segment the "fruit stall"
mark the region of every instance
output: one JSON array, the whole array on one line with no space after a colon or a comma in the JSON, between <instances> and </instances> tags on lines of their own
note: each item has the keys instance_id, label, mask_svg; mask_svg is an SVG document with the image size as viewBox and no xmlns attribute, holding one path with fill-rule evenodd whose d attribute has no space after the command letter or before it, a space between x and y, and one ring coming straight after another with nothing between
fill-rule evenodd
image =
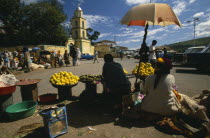
<instances>
[{"instance_id":1,"label":"fruit stall","mask_svg":"<svg viewBox=\"0 0 210 138\"><path fill-rule=\"evenodd\" d=\"M58 73L56 73L52 75L50 79L50 84L51 82L52 86L58 89L58 95L60 100L68 100L73 98L72 93L72 88L78 84L79 77L75 75L74 76L71 72L61 71Z\"/></svg>"}]
</instances>

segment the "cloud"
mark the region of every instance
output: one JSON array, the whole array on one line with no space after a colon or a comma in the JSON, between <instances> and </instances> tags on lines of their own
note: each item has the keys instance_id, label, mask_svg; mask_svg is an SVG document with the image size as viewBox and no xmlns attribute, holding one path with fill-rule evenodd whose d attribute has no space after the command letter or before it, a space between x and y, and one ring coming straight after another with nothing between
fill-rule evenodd
<instances>
[{"instance_id":1,"label":"cloud","mask_svg":"<svg viewBox=\"0 0 210 138\"><path fill-rule=\"evenodd\" d=\"M63 1L65 0L58 0L58 2L60 2L62 4L66 3Z\"/></svg>"},{"instance_id":2,"label":"cloud","mask_svg":"<svg viewBox=\"0 0 210 138\"><path fill-rule=\"evenodd\" d=\"M127 40L121 41L117 41L118 44L128 44L134 42L140 42L142 40L138 39L129 39Z\"/></svg>"},{"instance_id":3,"label":"cloud","mask_svg":"<svg viewBox=\"0 0 210 138\"><path fill-rule=\"evenodd\" d=\"M27 5L31 3L35 3L41 0L21 0L21 2L23 2ZM58 2L60 2L62 4L66 3L63 1L65 0L58 0Z\"/></svg>"},{"instance_id":4,"label":"cloud","mask_svg":"<svg viewBox=\"0 0 210 138\"><path fill-rule=\"evenodd\" d=\"M99 15L84 15L85 20L86 18L87 24L87 29L88 27L92 28L96 25L101 24L109 25L110 21L111 23L110 17L103 16Z\"/></svg>"},{"instance_id":5,"label":"cloud","mask_svg":"<svg viewBox=\"0 0 210 138\"><path fill-rule=\"evenodd\" d=\"M175 30L177 30L182 29L178 26L174 26L173 29ZM183 25L183 24L182 23L182 25Z\"/></svg>"},{"instance_id":6,"label":"cloud","mask_svg":"<svg viewBox=\"0 0 210 138\"><path fill-rule=\"evenodd\" d=\"M149 3L151 1L147 0L126 0L126 4L130 6L133 5L141 4L145 3ZM153 0L154 3L156 0Z\"/></svg>"},{"instance_id":7,"label":"cloud","mask_svg":"<svg viewBox=\"0 0 210 138\"><path fill-rule=\"evenodd\" d=\"M26 4L35 3L39 1L40 0L21 0L21 2L24 2Z\"/></svg>"},{"instance_id":8,"label":"cloud","mask_svg":"<svg viewBox=\"0 0 210 138\"><path fill-rule=\"evenodd\" d=\"M197 0L190 0L189 3L190 4L196 1Z\"/></svg>"},{"instance_id":9,"label":"cloud","mask_svg":"<svg viewBox=\"0 0 210 138\"><path fill-rule=\"evenodd\" d=\"M210 20L209 20L205 22L203 22L201 23L196 26L196 36L200 37L203 36L201 37L209 36L210 34Z\"/></svg>"},{"instance_id":10,"label":"cloud","mask_svg":"<svg viewBox=\"0 0 210 138\"><path fill-rule=\"evenodd\" d=\"M152 36L158 33L158 32L167 31L163 28L158 28L160 29L150 30L148 31L148 35L151 36Z\"/></svg>"},{"instance_id":11,"label":"cloud","mask_svg":"<svg viewBox=\"0 0 210 138\"><path fill-rule=\"evenodd\" d=\"M67 28L70 28L70 22L64 22L66 23L61 23L61 25Z\"/></svg>"},{"instance_id":12,"label":"cloud","mask_svg":"<svg viewBox=\"0 0 210 138\"><path fill-rule=\"evenodd\" d=\"M106 37L111 35L111 33L100 33L99 38L101 38Z\"/></svg>"},{"instance_id":13,"label":"cloud","mask_svg":"<svg viewBox=\"0 0 210 138\"><path fill-rule=\"evenodd\" d=\"M200 12L193 15L195 16L192 17L197 17L204 16L204 12Z\"/></svg>"},{"instance_id":14,"label":"cloud","mask_svg":"<svg viewBox=\"0 0 210 138\"><path fill-rule=\"evenodd\" d=\"M173 2L175 5L173 8L173 10L177 16L181 15L182 12L186 9L187 5L188 4L184 1L179 1L181 0Z\"/></svg>"}]
</instances>

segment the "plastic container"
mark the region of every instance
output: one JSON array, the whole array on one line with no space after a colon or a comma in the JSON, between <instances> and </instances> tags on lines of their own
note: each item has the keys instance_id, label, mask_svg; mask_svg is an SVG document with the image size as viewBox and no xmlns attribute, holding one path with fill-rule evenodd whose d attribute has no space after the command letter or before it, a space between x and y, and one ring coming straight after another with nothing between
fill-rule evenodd
<instances>
[{"instance_id":1,"label":"plastic container","mask_svg":"<svg viewBox=\"0 0 210 138\"><path fill-rule=\"evenodd\" d=\"M31 100L29 101L25 101L12 105L8 107L7 106L6 112L11 120L16 120L28 117L34 114L35 110L36 110L37 102Z\"/></svg>"},{"instance_id":2,"label":"plastic container","mask_svg":"<svg viewBox=\"0 0 210 138\"><path fill-rule=\"evenodd\" d=\"M8 95L11 94L16 91L16 85L11 85L13 86L1 87L0 88L0 96L4 95Z\"/></svg>"},{"instance_id":3,"label":"plastic container","mask_svg":"<svg viewBox=\"0 0 210 138\"><path fill-rule=\"evenodd\" d=\"M40 102L45 103L52 102L56 100L57 98L57 94L43 94L45 95L41 95L39 96Z\"/></svg>"}]
</instances>

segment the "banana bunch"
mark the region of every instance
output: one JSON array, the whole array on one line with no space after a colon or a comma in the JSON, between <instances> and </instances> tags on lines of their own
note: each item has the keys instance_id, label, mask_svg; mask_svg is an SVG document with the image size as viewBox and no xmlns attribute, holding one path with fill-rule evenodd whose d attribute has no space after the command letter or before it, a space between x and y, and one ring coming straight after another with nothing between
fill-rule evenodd
<instances>
[{"instance_id":1,"label":"banana bunch","mask_svg":"<svg viewBox=\"0 0 210 138\"><path fill-rule=\"evenodd\" d=\"M124 69L123 68L124 74L128 74L128 71Z\"/></svg>"},{"instance_id":2,"label":"banana bunch","mask_svg":"<svg viewBox=\"0 0 210 138\"><path fill-rule=\"evenodd\" d=\"M134 69L133 68L132 74L136 75L144 76L148 76L152 74L154 74L154 70L150 63L146 63L142 62L140 64L139 73L137 74L137 71L139 66L138 63Z\"/></svg>"},{"instance_id":3,"label":"banana bunch","mask_svg":"<svg viewBox=\"0 0 210 138\"><path fill-rule=\"evenodd\" d=\"M101 81L102 76L100 75L82 75L79 77L79 81L87 82L88 80L88 82Z\"/></svg>"},{"instance_id":4,"label":"banana bunch","mask_svg":"<svg viewBox=\"0 0 210 138\"><path fill-rule=\"evenodd\" d=\"M50 83L58 85L72 85L78 83L79 77L74 75L70 72L62 71L58 72L60 73L56 73L52 75L50 79Z\"/></svg>"}]
</instances>

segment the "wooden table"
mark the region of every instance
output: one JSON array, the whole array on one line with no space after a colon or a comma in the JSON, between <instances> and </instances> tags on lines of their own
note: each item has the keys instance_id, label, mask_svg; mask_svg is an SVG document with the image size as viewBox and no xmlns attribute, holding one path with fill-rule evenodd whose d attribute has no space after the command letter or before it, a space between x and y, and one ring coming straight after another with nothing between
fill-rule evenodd
<instances>
[{"instance_id":1,"label":"wooden table","mask_svg":"<svg viewBox=\"0 0 210 138\"><path fill-rule=\"evenodd\" d=\"M16 83L16 85L20 87L21 91L21 93L22 101L33 100L33 101L37 101L38 99L38 88L37 83L38 83L42 80L38 79L31 79L32 82L30 83L26 83L31 81L29 80L21 80L21 81Z\"/></svg>"},{"instance_id":2,"label":"wooden table","mask_svg":"<svg viewBox=\"0 0 210 138\"><path fill-rule=\"evenodd\" d=\"M60 100L70 100L74 98L72 95L72 88L78 84L77 82L76 84L70 85L58 85L52 84L52 86L58 89L58 96Z\"/></svg>"}]
</instances>

